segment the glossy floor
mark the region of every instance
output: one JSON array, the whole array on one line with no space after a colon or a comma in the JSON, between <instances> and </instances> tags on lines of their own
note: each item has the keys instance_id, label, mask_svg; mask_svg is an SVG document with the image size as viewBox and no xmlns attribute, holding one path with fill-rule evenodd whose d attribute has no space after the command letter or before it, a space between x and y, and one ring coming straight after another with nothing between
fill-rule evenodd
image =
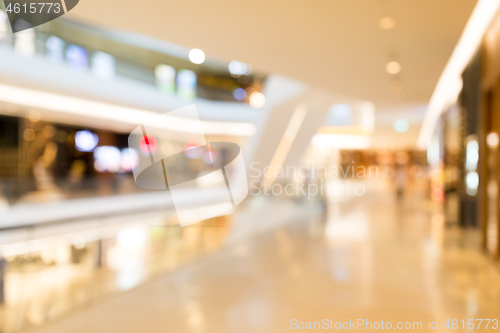
<instances>
[{"instance_id":1,"label":"glossy floor","mask_svg":"<svg viewBox=\"0 0 500 333\"><path fill-rule=\"evenodd\" d=\"M321 219L321 215L292 203L278 204L278 199L255 200L246 209L239 225L234 225L233 234L243 227L254 231L252 237L235 237L220 251L158 278L120 296L74 312L62 319L38 328L37 332L57 333L200 332L292 332L295 323L322 322L325 318L331 324L362 320L385 326L421 322L423 331L428 331L429 319L440 326L433 332L494 331L493 321L485 330L486 320L478 330L479 321L467 319L500 319L500 273L494 261L480 250L476 232L461 230L453 226L447 226L442 211L422 197L415 196L398 201L387 191L380 188L373 193L330 204L326 219ZM457 319L457 329L453 329L453 319ZM444 326L449 318L450 330ZM467 329L468 324L473 323L474 329ZM308 212L299 215L293 211ZM282 217L289 222L283 225Z\"/></svg>"}]
</instances>

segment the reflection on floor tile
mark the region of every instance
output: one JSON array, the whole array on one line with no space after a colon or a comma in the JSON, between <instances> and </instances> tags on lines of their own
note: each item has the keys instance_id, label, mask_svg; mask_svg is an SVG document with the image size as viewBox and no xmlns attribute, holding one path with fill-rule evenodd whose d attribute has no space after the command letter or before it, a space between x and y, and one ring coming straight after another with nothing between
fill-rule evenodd
<instances>
[{"instance_id":1,"label":"reflection on floor tile","mask_svg":"<svg viewBox=\"0 0 500 333\"><path fill-rule=\"evenodd\" d=\"M391 195L381 195L380 191L347 202L331 203L326 220L322 220L318 215L291 213L308 210L309 206L299 206L290 202L279 204L277 199L269 199L259 204L261 209L245 211L245 222L265 226L267 221L275 220L276 228L270 226L260 228L247 225L239 226L248 230L263 230L248 238L240 236L236 241L227 243L222 250L147 283L118 297L79 311L65 318L37 329L36 332L126 333L131 332L290 332L290 321L311 322L327 319L338 322L360 319L373 322L422 322L425 330L430 320L439 322L439 332L450 331L443 327L447 319L498 318L500 305L500 271L480 249L476 231L461 230L453 226L446 226L441 210L418 196L397 202ZM240 232L235 221L228 239ZM286 216L288 223L284 223L276 216Z\"/></svg>"}]
</instances>

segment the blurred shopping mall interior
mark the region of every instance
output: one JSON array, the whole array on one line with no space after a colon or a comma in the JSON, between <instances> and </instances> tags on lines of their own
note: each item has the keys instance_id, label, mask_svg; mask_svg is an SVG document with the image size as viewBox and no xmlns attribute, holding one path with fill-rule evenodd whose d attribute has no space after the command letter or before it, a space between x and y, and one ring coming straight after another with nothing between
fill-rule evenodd
<instances>
[{"instance_id":1,"label":"blurred shopping mall interior","mask_svg":"<svg viewBox=\"0 0 500 333\"><path fill-rule=\"evenodd\" d=\"M484 332L500 330L500 0L443 0L185 1L51 0L43 4L31 0L4 0L0 2L0 333L138 333L287 332L297 330L360 330L395 329L411 331Z\"/></svg>"}]
</instances>

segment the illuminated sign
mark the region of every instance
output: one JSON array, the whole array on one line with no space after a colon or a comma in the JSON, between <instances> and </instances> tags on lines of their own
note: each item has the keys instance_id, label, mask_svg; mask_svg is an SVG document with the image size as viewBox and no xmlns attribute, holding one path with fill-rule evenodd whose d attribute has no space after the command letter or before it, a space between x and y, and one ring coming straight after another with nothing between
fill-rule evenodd
<instances>
[{"instance_id":1,"label":"illuminated sign","mask_svg":"<svg viewBox=\"0 0 500 333\"><path fill-rule=\"evenodd\" d=\"M69 66L74 69L79 70L84 70L88 68L88 57L87 52L83 47L75 45L69 45L66 51L66 61Z\"/></svg>"},{"instance_id":2,"label":"illuminated sign","mask_svg":"<svg viewBox=\"0 0 500 333\"><path fill-rule=\"evenodd\" d=\"M177 93L180 98L188 100L196 97L196 88L197 78L196 73L190 70L182 69L178 71L177 78Z\"/></svg>"},{"instance_id":3,"label":"illuminated sign","mask_svg":"<svg viewBox=\"0 0 500 333\"><path fill-rule=\"evenodd\" d=\"M155 77L156 85L159 90L164 93L170 94L174 93L175 89L175 79L176 73L175 69L171 66L163 64L159 64L155 69Z\"/></svg>"},{"instance_id":4,"label":"illuminated sign","mask_svg":"<svg viewBox=\"0 0 500 333\"><path fill-rule=\"evenodd\" d=\"M58 63L62 63L64 60L64 52L65 44L63 40L62 39L55 36L50 36L46 41L46 57L52 62Z\"/></svg>"}]
</instances>

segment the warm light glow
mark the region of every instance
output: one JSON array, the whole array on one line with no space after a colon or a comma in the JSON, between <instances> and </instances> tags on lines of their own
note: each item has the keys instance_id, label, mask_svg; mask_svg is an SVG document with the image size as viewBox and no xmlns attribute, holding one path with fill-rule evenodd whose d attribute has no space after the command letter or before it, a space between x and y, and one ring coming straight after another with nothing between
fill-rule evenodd
<instances>
[{"instance_id":1,"label":"warm light glow","mask_svg":"<svg viewBox=\"0 0 500 333\"><path fill-rule=\"evenodd\" d=\"M479 0L462 34L460 39L453 52L440 78L431 98L422 126L417 144L419 148L424 149L432 137L436 125L440 115L450 103L454 103L461 89L462 85L461 75L464 69L470 61L478 48L486 31L495 17L500 6L500 0Z\"/></svg>"},{"instance_id":2,"label":"warm light glow","mask_svg":"<svg viewBox=\"0 0 500 333\"><path fill-rule=\"evenodd\" d=\"M499 143L499 137L497 133L493 132L491 133L489 133L486 138L487 145L491 148L495 148L498 147Z\"/></svg>"},{"instance_id":3,"label":"warm light glow","mask_svg":"<svg viewBox=\"0 0 500 333\"><path fill-rule=\"evenodd\" d=\"M255 91L257 92L253 92L250 96L250 105L251 107L256 109L261 108L265 105L266 99L263 93L259 92Z\"/></svg>"},{"instance_id":4,"label":"warm light glow","mask_svg":"<svg viewBox=\"0 0 500 333\"><path fill-rule=\"evenodd\" d=\"M195 48L195 49L190 50L189 55L189 57L190 61L196 64L200 64L204 62L205 60L205 55L203 51Z\"/></svg>"},{"instance_id":5,"label":"warm light glow","mask_svg":"<svg viewBox=\"0 0 500 333\"><path fill-rule=\"evenodd\" d=\"M401 65L396 61L392 61L388 63L387 62L385 69L387 73L392 74L396 74L400 72L401 70Z\"/></svg>"},{"instance_id":6,"label":"warm light glow","mask_svg":"<svg viewBox=\"0 0 500 333\"><path fill-rule=\"evenodd\" d=\"M384 17L379 20L379 27L384 30L388 30L394 28L396 24L395 20L391 17Z\"/></svg>"},{"instance_id":7,"label":"warm light glow","mask_svg":"<svg viewBox=\"0 0 500 333\"><path fill-rule=\"evenodd\" d=\"M41 117L41 113L37 110L31 110L28 116L28 119L32 122L36 122L40 121Z\"/></svg>"}]
</instances>

